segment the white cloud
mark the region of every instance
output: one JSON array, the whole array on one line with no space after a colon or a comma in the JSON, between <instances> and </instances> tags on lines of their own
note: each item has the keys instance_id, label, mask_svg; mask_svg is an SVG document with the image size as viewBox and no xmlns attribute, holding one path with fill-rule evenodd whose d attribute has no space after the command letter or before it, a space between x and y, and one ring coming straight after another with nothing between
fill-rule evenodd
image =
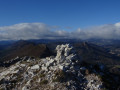
<instances>
[{"instance_id":1,"label":"white cloud","mask_svg":"<svg viewBox=\"0 0 120 90\"><path fill-rule=\"evenodd\" d=\"M64 37L64 32L62 31L57 32L59 31L52 31L52 29L56 29L57 28L53 26L49 26L45 24L41 23L19 23L21 24L17 24L10 26L0 27L0 40L13 40L26 39L24 40L29 39L41 39L45 38L44 39L46 38L51 39L60 37Z\"/></svg>"},{"instance_id":2,"label":"white cloud","mask_svg":"<svg viewBox=\"0 0 120 90\"><path fill-rule=\"evenodd\" d=\"M19 23L21 24L17 24L10 26L8 26L0 27L0 40L13 40L26 39L24 40L31 39L59 39L68 38L87 39L94 38L111 39L120 39L120 23L104 25L100 26L94 27L83 29L78 28L76 31L69 32L64 30L60 30L60 28L56 26L51 26L41 23Z\"/></svg>"},{"instance_id":3,"label":"white cloud","mask_svg":"<svg viewBox=\"0 0 120 90\"><path fill-rule=\"evenodd\" d=\"M79 29L73 32L74 34L72 35L77 35L76 39L77 38L86 39L94 38L105 39L120 39L120 23L115 23L117 24L108 24L100 26L88 28L86 29L82 29L82 30L79 28L77 28Z\"/></svg>"},{"instance_id":4,"label":"white cloud","mask_svg":"<svg viewBox=\"0 0 120 90\"><path fill-rule=\"evenodd\" d=\"M115 26L119 28L120 28L120 22L118 23L116 23Z\"/></svg>"}]
</instances>

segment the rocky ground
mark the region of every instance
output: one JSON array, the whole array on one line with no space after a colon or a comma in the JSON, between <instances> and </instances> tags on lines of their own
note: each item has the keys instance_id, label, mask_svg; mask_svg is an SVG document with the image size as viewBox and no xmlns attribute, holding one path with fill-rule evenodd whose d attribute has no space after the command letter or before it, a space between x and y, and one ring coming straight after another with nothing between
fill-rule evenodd
<instances>
[{"instance_id":1,"label":"rocky ground","mask_svg":"<svg viewBox=\"0 0 120 90\"><path fill-rule=\"evenodd\" d=\"M101 71L101 72L97 73L97 72L93 67L92 65L89 65L89 67L81 64L81 59L77 57L77 56L73 47L68 44L64 44L66 45L59 45L56 47L57 55L39 59L39 58L24 57L20 58L18 57L15 59L13 60L20 59L17 63L14 64L9 67L1 67L0 70L0 90L104 90L105 88L104 84L101 79L99 75L99 73L102 75L103 74L102 71L103 70L104 66L100 66L99 68ZM92 68L90 72L89 68ZM91 72L93 73L90 73Z\"/></svg>"}]
</instances>

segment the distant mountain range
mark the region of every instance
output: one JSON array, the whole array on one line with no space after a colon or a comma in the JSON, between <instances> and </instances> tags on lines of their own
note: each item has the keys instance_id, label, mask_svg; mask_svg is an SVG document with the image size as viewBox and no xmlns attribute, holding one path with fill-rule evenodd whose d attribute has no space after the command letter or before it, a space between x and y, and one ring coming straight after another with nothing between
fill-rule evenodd
<instances>
[{"instance_id":1,"label":"distant mountain range","mask_svg":"<svg viewBox=\"0 0 120 90\"><path fill-rule=\"evenodd\" d=\"M41 44L45 43L43 44L48 43L58 43L56 42L60 43L58 42L69 43L74 43L78 42L76 43L81 42L87 42L99 45L120 45L120 40L112 39L87 39L83 40L79 39L32 39L30 40L10 40L0 41L0 45L6 45L11 44L18 41L27 41L32 42L36 44L38 44L43 43Z\"/></svg>"}]
</instances>

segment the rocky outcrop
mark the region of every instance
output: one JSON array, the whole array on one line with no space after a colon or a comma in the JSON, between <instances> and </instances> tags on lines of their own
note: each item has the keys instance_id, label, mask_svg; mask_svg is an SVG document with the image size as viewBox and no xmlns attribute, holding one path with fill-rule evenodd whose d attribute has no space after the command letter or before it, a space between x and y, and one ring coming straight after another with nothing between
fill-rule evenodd
<instances>
[{"instance_id":1,"label":"rocky outcrop","mask_svg":"<svg viewBox=\"0 0 120 90\"><path fill-rule=\"evenodd\" d=\"M58 45L56 48L57 53L56 57L47 57L46 59L42 59L43 63L42 66L43 70L44 68L47 72L49 68L49 70L56 70L60 69L64 71L66 71L75 66L73 65L77 62L78 62L80 61L75 58L75 54L73 52L73 48L69 46L71 45L68 44L64 45ZM47 69L45 69L46 67Z\"/></svg>"},{"instance_id":2,"label":"rocky outcrop","mask_svg":"<svg viewBox=\"0 0 120 90\"><path fill-rule=\"evenodd\" d=\"M56 48L57 54L55 57L53 56L40 59L35 59L29 60L29 58L26 60L25 61L23 57L22 60L17 63L13 65L8 68L4 68L0 73L0 88L3 89L5 88L13 90L53 90L93 90L101 90L101 88L104 88L103 84L97 75L85 73L87 69L88 68L84 67L81 66L79 58L76 57L75 51L73 47L68 44L64 44L66 45L58 45Z\"/></svg>"}]
</instances>

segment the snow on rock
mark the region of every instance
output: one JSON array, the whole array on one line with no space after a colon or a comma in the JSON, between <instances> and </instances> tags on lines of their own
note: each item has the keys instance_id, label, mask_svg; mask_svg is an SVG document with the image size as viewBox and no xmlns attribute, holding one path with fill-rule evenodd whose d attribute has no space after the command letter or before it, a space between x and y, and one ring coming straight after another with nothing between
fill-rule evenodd
<instances>
[{"instance_id":1,"label":"snow on rock","mask_svg":"<svg viewBox=\"0 0 120 90\"><path fill-rule=\"evenodd\" d=\"M19 67L18 65L14 65L16 66L12 66L9 68L0 73L0 79L1 81L4 77L5 79L5 76L9 74L18 73L20 71L15 69Z\"/></svg>"},{"instance_id":2,"label":"snow on rock","mask_svg":"<svg viewBox=\"0 0 120 90\"><path fill-rule=\"evenodd\" d=\"M66 45L59 45L56 47L57 55L54 57L48 57L38 60L40 61L35 61L35 59L32 59L26 56L27 57L23 57L23 60L18 63L15 64L4 70L0 73L0 80L2 80L7 83L6 84L6 86L10 86L8 88L12 90L100 90L102 86L102 83L98 77L93 74L87 75L86 76L80 71L82 70L86 70L86 67L81 67L79 58L76 58L76 55L74 51L74 48L68 44L64 44ZM4 85L5 83L1 85L0 84L0 89L5 87ZM17 59L19 59L18 57Z\"/></svg>"},{"instance_id":3,"label":"snow on rock","mask_svg":"<svg viewBox=\"0 0 120 90\"><path fill-rule=\"evenodd\" d=\"M85 67L81 67L80 70L86 70L86 68Z\"/></svg>"},{"instance_id":4,"label":"snow on rock","mask_svg":"<svg viewBox=\"0 0 120 90\"><path fill-rule=\"evenodd\" d=\"M65 45L59 45L56 47L57 53L55 60L56 58L56 60L61 62L66 59L66 56L68 59L72 59L70 58L75 56L73 54L69 54L72 52L73 47L72 47L68 44Z\"/></svg>"},{"instance_id":5,"label":"snow on rock","mask_svg":"<svg viewBox=\"0 0 120 90\"><path fill-rule=\"evenodd\" d=\"M23 64L20 64L21 67L25 67L27 65Z\"/></svg>"},{"instance_id":6,"label":"snow on rock","mask_svg":"<svg viewBox=\"0 0 120 90\"><path fill-rule=\"evenodd\" d=\"M99 79L97 75L91 74L86 77L86 78L88 82L87 85L87 89L91 90L95 90L93 89L97 90L101 90L102 86L102 83L100 79Z\"/></svg>"},{"instance_id":7,"label":"snow on rock","mask_svg":"<svg viewBox=\"0 0 120 90\"><path fill-rule=\"evenodd\" d=\"M31 67L32 70L41 68L38 66L40 65L35 65Z\"/></svg>"},{"instance_id":8,"label":"snow on rock","mask_svg":"<svg viewBox=\"0 0 120 90\"><path fill-rule=\"evenodd\" d=\"M75 54L73 52L73 47L68 44L64 45L59 45L56 47L57 53L56 57L51 59L50 57L47 57L46 60L44 60L42 61L47 63L43 63L46 65L41 67L43 68L41 69L47 70L47 68L52 69L51 66L54 67L54 70L60 69L63 70L67 69L69 65L70 66L72 64L72 60L76 59L75 58Z\"/></svg>"}]
</instances>

